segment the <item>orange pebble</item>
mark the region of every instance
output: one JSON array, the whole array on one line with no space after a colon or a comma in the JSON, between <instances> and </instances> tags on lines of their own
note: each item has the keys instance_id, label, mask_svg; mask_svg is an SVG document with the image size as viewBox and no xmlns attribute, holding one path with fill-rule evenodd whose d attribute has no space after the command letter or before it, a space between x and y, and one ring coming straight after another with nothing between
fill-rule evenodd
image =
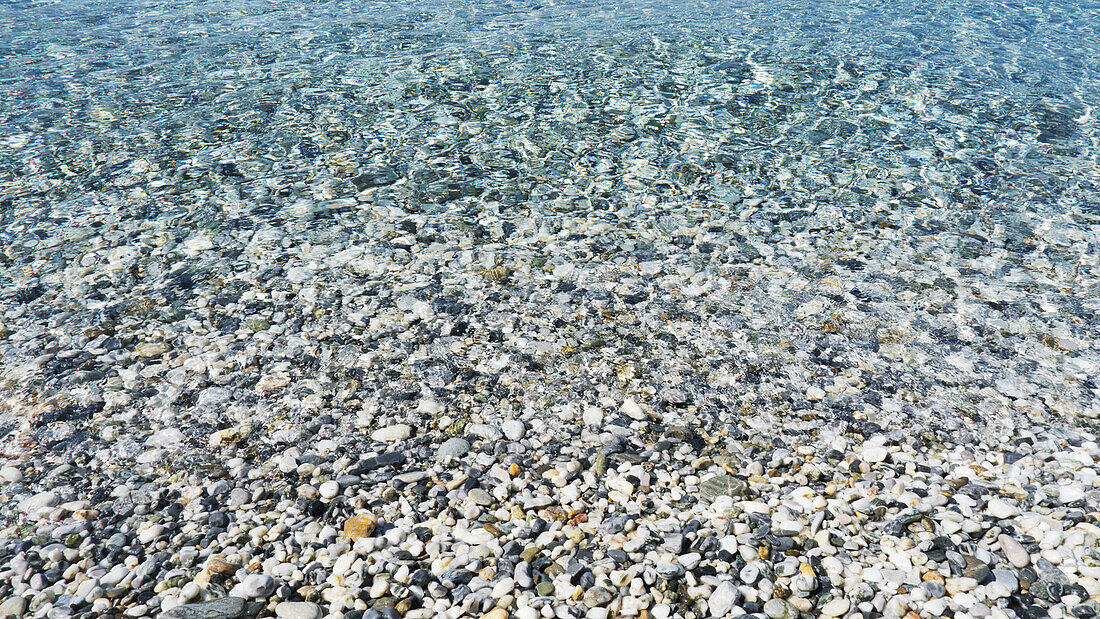
<instances>
[{"instance_id":1,"label":"orange pebble","mask_svg":"<svg viewBox=\"0 0 1100 619\"><path fill-rule=\"evenodd\" d=\"M945 581L944 577L938 572L934 570L929 570L922 575L921 579L925 582L934 582L943 585Z\"/></svg>"}]
</instances>

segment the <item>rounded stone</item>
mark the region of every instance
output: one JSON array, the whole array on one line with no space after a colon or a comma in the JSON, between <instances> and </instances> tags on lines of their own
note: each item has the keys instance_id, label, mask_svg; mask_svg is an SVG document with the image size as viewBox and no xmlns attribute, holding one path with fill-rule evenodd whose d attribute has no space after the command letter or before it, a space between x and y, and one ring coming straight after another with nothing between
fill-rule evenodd
<instances>
[{"instance_id":1,"label":"rounded stone","mask_svg":"<svg viewBox=\"0 0 1100 619\"><path fill-rule=\"evenodd\" d=\"M276 616L282 619L320 619L323 615L321 609L317 604L310 602L281 602L275 608L275 612Z\"/></svg>"},{"instance_id":2,"label":"rounded stone","mask_svg":"<svg viewBox=\"0 0 1100 619\"><path fill-rule=\"evenodd\" d=\"M519 441L524 437L526 430L524 423L520 420L505 420L501 425L501 429L506 438L512 441Z\"/></svg>"},{"instance_id":3,"label":"rounded stone","mask_svg":"<svg viewBox=\"0 0 1100 619\"><path fill-rule=\"evenodd\" d=\"M821 608L821 613L823 616L838 617L847 613L850 608L850 603L848 599L843 597L833 599L826 603Z\"/></svg>"},{"instance_id":4,"label":"rounded stone","mask_svg":"<svg viewBox=\"0 0 1100 619\"><path fill-rule=\"evenodd\" d=\"M772 599L765 603L763 610L766 615L771 619L796 619L799 613L795 607L785 600L781 599Z\"/></svg>"},{"instance_id":5,"label":"rounded stone","mask_svg":"<svg viewBox=\"0 0 1100 619\"><path fill-rule=\"evenodd\" d=\"M440 445L437 451L437 458L444 461L448 458L460 458L470 451L470 443L464 439L460 438L452 438Z\"/></svg>"}]
</instances>

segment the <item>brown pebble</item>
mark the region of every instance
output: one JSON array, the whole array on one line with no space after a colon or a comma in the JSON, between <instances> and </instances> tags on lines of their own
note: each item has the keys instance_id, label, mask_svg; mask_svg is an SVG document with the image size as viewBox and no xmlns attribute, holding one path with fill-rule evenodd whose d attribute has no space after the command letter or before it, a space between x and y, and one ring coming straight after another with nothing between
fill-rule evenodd
<instances>
[{"instance_id":1,"label":"brown pebble","mask_svg":"<svg viewBox=\"0 0 1100 619\"><path fill-rule=\"evenodd\" d=\"M929 570L922 575L921 579L925 582L934 582L943 585L945 581L944 577L937 571L933 570Z\"/></svg>"},{"instance_id":2,"label":"brown pebble","mask_svg":"<svg viewBox=\"0 0 1100 619\"><path fill-rule=\"evenodd\" d=\"M216 557L212 557L207 561L206 566L207 570L211 573L227 576L235 574L238 569L238 567L223 560L223 559Z\"/></svg>"},{"instance_id":3,"label":"brown pebble","mask_svg":"<svg viewBox=\"0 0 1100 619\"><path fill-rule=\"evenodd\" d=\"M363 513L348 519L345 523L343 529L344 536L353 540L368 537L373 533L377 525L377 518L368 513Z\"/></svg>"}]
</instances>

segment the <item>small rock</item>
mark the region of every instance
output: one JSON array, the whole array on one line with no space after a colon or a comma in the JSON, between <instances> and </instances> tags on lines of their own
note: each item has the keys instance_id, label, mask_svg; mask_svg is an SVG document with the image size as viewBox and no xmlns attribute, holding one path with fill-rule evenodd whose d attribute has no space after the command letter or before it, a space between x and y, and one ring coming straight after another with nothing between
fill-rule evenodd
<instances>
[{"instance_id":1,"label":"small rock","mask_svg":"<svg viewBox=\"0 0 1100 619\"><path fill-rule=\"evenodd\" d=\"M17 468L11 465L0 467L0 480L11 483L17 483L23 480L23 473Z\"/></svg>"},{"instance_id":2,"label":"small rock","mask_svg":"<svg viewBox=\"0 0 1100 619\"><path fill-rule=\"evenodd\" d=\"M331 480L322 483L319 489L319 493L321 497L330 500L338 496L341 490L339 483Z\"/></svg>"},{"instance_id":3,"label":"small rock","mask_svg":"<svg viewBox=\"0 0 1100 619\"><path fill-rule=\"evenodd\" d=\"M724 617L730 613L733 607L739 600L740 594L737 588L731 583L727 581L719 584L707 600L709 610L711 615L715 617Z\"/></svg>"},{"instance_id":4,"label":"small rock","mask_svg":"<svg viewBox=\"0 0 1100 619\"><path fill-rule=\"evenodd\" d=\"M368 513L363 513L352 517L345 521L343 532L344 536L354 540L371 536L377 525L377 518Z\"/></svg>"},{"instance_id":5,"label":"small rock","mask_svg":"<svg viewBox=\"0 0 1100 619\"><path fill-rule=\"evenodd\" d=\"M521 421L512 419L504 421L501 425L501 429L506 437L511 441L519 441L524 437L526 429L524 423Z\"/></svg>"},{"instance_id":6,"label":"small rock","mask_svg":"<svg viewBox=\"0 0 1100 619\"><path fill-rule=\"evenodd\" d=\"M676 563L665 563L656 566L656 573L662 578L666 580L672 580L677 579L683 576L686 570L684 566Z\"/></svg>"},{"instance_id":7,"label":"small rock","mask_svg":"<svg viewBox=\"0 0 1100 619\"><path fill-rule=\"evenodd\" d=\"M702 482L699 487L699 492L703 499L712 500L720 496L724 496L739 497L745 495L748 489L748 485L745 481L731 475L723 473Z\"/></svg>"},{"instance_id":8,"label":"small rock","mask_svg":"<svg viewBox=\"0 0 1100 619\"><path fill-rule=\"evenodd\" d=\"M823 616L838 617L847 613L850 608L850 603L848 599L844 597L832 599L821 607L821 613Z\"/></svg>"},{"instance_id":9,"label":"small rock","mask_svg":"<svg viewBox=\"0 0 1100 619\"><path fill-rule=\"evenodd\" d=\"M386 427L377 429L371 434L371 438L375 441L382 442L392 442L405 440L411 436L411 427L406 424L396 424Z\"/></svg>"},{"instance_id":10,"label":"small rock","mask_svg":"<svg viewBox=\"0 0 1100 619\"><path fill-rule=\"evenodd\" d=\"M1008 503L1002 499L994 497L990 499L987 505L986 512L995 518L1000 519L1005 519L1017 516L1020 512L1018 508Z\"/></svg>"},{"instance_id":11,"label":"small rock","mask_svg":"<svg viewBox=\"0 0 1100 619\"><path fill-rule=\"evenodd\" d=\"M590 608L601 607L605 606L611 602L613 598L612 592L603 587L596 586L587 590L583 597L583 602Z\"/></svg>"},{"instance_id":12,"label":"small rock","mask_svg":"<svg viewBox=\"0 0 1100 619\"><path fill-rule=\"evenodd\" d=\"M250 574L244 578L244 580L233 588L233 592L250 599L265 598L271 595L274 591L277 585L276 581L270 576L263 574Z\"/></svg>"},{"instance_id":13,"label":"small rock","mask_svg":"<svg viewBox=\"0 0 1100 619\"><path fill-rule=\"evenodd\" d=\"M246 608L246 601L240 597L225 597L211 601L178 606L160 615L164 619L235 619L243 615Z\"/></svg>"},{"instance_id":14,"label":"small rock","mask_svg":"<svg viewBox=\"0 0 1100 619\"><path fill-rule=\"evenodd\" d=\"M497 428L487 424L471 424L466 427L467 433L488 441L498 441L505 435Z\"/></svg>"},{"instance_id":15,"label":"small rock","mask_svg":"<svg viewBox=\"0 0 1100 619\"><path fill-rule=\"evenodd\" d=\"M766 615L771 619L796 619L800 613L788 601L781 599L772 599L765 603L763 610Z\"/></svg>"},{"instance_id":16,"label":"small rock","mask_svg":"<svg viewBox=\"0 0 1100 619\"><path fill-rule=\"evenodd\" d=\"M46 491L36 494L22 500L19 504L20 510L28 514L35 514L44 510L58 505L60 501L59 497L55 493Z\"/></svg>"},{"instance_id":17,"label":"small rock","mask_svg":"<svg viewBox=\"0 0 1100 619\"><path fill-rule=\"evenodd\" d=\"M620 410L629 417L636 420L646 420L646 414L639 404L632 398L626 398L623 403Z\"/></svg>"},{"instance_id":18,"label":"small rock","mask_svg":"<svg viewBox=\"0 0 1100 619\"><path fill-rule=\"evenodd\" d=\"M1067 484L1059 487L1059 501L1063 504L1070 504L1079 502L1085 500L1085 491L1081 486L1074 484Z\"/></svg>"},{"instance_id":19,"label":"small rock","mask_svg":"<svg viewBox=\"0 0 1100 619\"><path fill-rule=\"evenodd\" d=\"M1005 534L1001 534L997 539L1008 561L1016 568L1023 568L1030 564L1030 555L1021 544L1011 537Z\"/></svg>"},{"instance_id":20,"label":"small rock","mask_svg":"<svg viewBox=\"0 0 1100 619\"><path fill-rule=\"evenodd\" d=\"M235 574L238 568L237 566L229 563L218 557L211 557L206 564L206 569L211 573L228 576Z\"/></svg>"},{"instance_id":21,"label":"small rock","mask_svg":"<svg viewBox=\"0 0 1100 619\"><path fill-rule=\"evenodd\" d=\"M16 596L9 598L0 605L0 618L12 616L17 617L21 617L27 612L28 602L26 598Z\"/></svg>"},{"instance_id":22,"label":"small rock","mask_svg":"<svg viewBox=\"0 0 1100 619\"><path fill-rule=\"evenodd\" d=\"M321 609L317 604L310 602L281 602L275 608L276 616L282 619L320 619L323 615Z\"/></svg>"},{"instance_id":23,"label":"small rock","mask_svg":"<svg viewBox=\"0 0 1100 619\"><path fill-rule=\"evenodd\" d=\"M437 458L444 461L448 458L460 458L470 451L470 443L463 438L453 438L444 442L437 450Z\"/></svg>"},{"instance_id":24,"label":"small rock","mask_svg":"<svg viewBox=\"0 0 1100 619\"><path fill-rule=\"evenodd\" d=\"M475 488L468 491L468 496L476 505L487 506L494 504L494 499L490 493L483 489L479 488Z\"/></svg>"},{"instance_id":25,"label":"small rock","mask_svg":"<svg viewBox=\"0 0 1100 619\"><path fill-rule=\"evenodd\" d=\"M862 460L869 463L877 463L884 462L888 456L888 451L883 445L864 448L862 455Z\"/></svg>"}]
</instances>

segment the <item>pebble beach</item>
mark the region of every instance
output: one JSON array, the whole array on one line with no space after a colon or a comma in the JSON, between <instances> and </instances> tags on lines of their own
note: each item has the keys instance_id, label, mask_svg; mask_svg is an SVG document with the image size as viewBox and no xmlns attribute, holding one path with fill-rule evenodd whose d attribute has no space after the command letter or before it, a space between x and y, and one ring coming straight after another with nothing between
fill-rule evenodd
<instances>
[{"instance_id":1,"label":"pebble beach","mask_svg":"<svg viewBox=\"0 0 1100 619\"><path fill-rule=\"evenodd\" d=\"M59 2L0 6L0 400L0 619L152 617L179 619L895 618L1085 619L1100 616L1100 138L1095 116L1100 99L1100 13L1085 3L810 3L521 2L258 2Z\"/></svg>"}]
</instances>

